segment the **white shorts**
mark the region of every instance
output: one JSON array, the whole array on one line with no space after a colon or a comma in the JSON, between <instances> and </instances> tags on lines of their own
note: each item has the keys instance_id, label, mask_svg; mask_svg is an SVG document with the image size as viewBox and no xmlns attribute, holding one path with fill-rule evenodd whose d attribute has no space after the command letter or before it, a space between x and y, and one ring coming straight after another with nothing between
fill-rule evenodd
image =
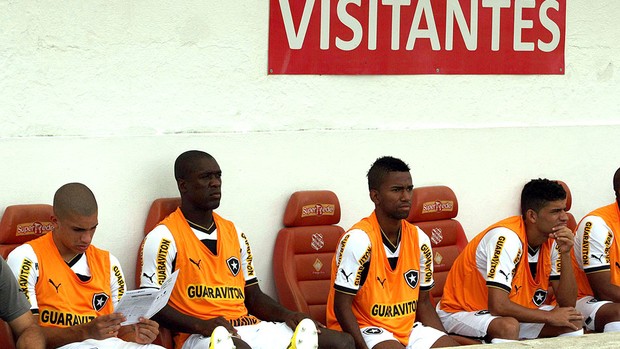
<instances>
[{"instance_id":1,"label":"white shorts","mask_svg":"<svg viewBox=\"0 0 620 349\"><path fill-rule=\"evenodd\" d=\"M464 336L478 338L484 338L487 334L491 321L498 317L490 314L488 310L484 310L473 312L461 312L451 313L441 310L438 303L436 308L438 316L447 332ZM520 323L519 339L528 339L537 338L545 324L543 323ZM550 305L543 305L538 309L546 311L551 311L554 307Z\"/></svg>"},{"instance_id":2,"label":"white shorts","mask_svg":"<svg viewBox=\"0 0 620 349\"><path fill-rule=\"evenodd\" d=\"M244 326L235 327L241 339L254 349L286 349L290 342L293 335L293 330L284 323L274 322L262 321L257 324ZM185 342L182 349L209 349L210 337L204 337L198 334L192 334Z\"/></svg>"},{"instance_id":3,"label":"white shorts","mask_svg":"<svg viewBox=\"0 0 620 349\"><path fill-rule=\"evenodd\" d=\"M413 327L410 333L409 340L406 346L406 349L428 349L442 336L446 335L445 333L431 327L424 326L421 322L416 322ZM397 340L392 333L382 328L376 327L367 327L359 329L368 347L372 349L376 345L381 342L392 340L397 341Z\"/></svg>"},{"instance_id":4,"label":"white shorts","mask_svg":"<svg viewBox=\"0 0 620 349\"><path fill-rule=\"evenodd\" d=\"M89 339L81 342L71 343L60 347L57 349L166 349L160 346L152 344L147 345L124 341L115 337L102 340Z\"/></svg>"},{"instance_id":5,"label":"white shorts","mask_svg":"<svg viewBox=\"0 0 620 349\"><path fill-rule=\"evenodd\" d=\"M588 330L593 331L595 330L595 322L596 314L601 307L606 304L612 301L601 301L591 296L587 296L580 299L576 301L576 309L584 316L585 320L585 325Z\"/></svg>"}]
</instances>

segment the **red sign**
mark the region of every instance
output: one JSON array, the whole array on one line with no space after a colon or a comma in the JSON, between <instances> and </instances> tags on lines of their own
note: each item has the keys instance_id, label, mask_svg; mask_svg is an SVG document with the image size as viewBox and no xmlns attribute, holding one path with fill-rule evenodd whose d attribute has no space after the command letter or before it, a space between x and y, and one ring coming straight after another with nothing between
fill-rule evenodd
<instances>
[{"instance_id":1,"label":"red sign","mask_svg":"<svg viewBox=\"0 0 620 349\"><path fill-rule=\"evenodd\" d=\"M270 0L269 74L564 74L566 0Z\"/></svg>"}]
</instances>

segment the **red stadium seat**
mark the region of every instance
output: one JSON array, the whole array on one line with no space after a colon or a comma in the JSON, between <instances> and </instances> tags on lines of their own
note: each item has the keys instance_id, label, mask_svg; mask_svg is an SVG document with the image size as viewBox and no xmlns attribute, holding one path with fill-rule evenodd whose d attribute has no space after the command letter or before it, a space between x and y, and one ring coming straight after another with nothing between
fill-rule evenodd
<instances>
[{"instance_id":1,"label":"red stadium seat","mask_svg":"<svg viewBox=\"0 0 620 349\"><path fill-rule=\"evenodd\" d=\"M13 205L7 207L0 221L0 255L6 259L8 255L13 249L22 244L49 232L54 229L51 219L53 212L52 206L47 204L25 204L23 205Z\"/></svg>"},{"instance_id":2,"label":"red stadium seat","mask_svg":"<svg viewBox=\"0 0 620 349\"><path fill-rule=\"evenodd\" d=\"M52 206L47 204L26 204L24 205L13 205L7 207L0 221L0 253L5 260L12 250L24 243L34 239L52 231L54 227L50 220L53 213ZM15 349L13 334L8 324L0 319L0 348Z\"/></svg>"},{"instance_id":3,"label":"red stadium seat","mask_svg":"<svg viewBox=\"0 0 620 349\"><path fill-rule=\"evenodd\" d=\"M292 194L285 210L283 222L285 227L279 231L274 248L273 263L274 279L280 303L289 309L308 314L315 320L325 324L326 306L330 285L332 259L344 230L335 224L339 223L341 214L339 201L335 193L324 190L319 191L299 191Z\"/></svg>"},{"instance_id":4,"label":"red stadium seat","mask_svg":"<svg viewBox=\"0 0 620 349\"><path fill-rule=\"evenodd\" d=\"M144 233L145 236L162 220L171 213L175 211L179 207L181 203L180 197L174 197L172 198L161 198L154 200L150 208L145 222ZM163 346L168 349L173 349L174 347L172 334L170 330L160 325L159 329L160 333L158 337L154 343ZM135 279L137 288L140 284L140 279L142 272L141 247L137 259Z\"/></svg>"},{"instance_id":5,"label":"red stadium seat","mask_svg":"<svg viewBox=\"0 0 620 349\"><path fill-rule=\"evenodd\" d=\"M435 287L430 291L434 302L438 301L443 293L443 289L448 272L457 257L467 244L468 240L460 223L454 219L458 213L458 201L453 191L447 186L414 187L411 210L407 220L422 229L430 238L433 251L434 273Z\"/></svg>"},{"instance_id":6,"label":"red stadium seat","mask_svg":"<svg viewBox=\"0 0 620 349\"><path fill-rule=\"evenodd\" d=\"M562 185L565 190L567 194L566 209L566 211L569 211L572 205L572 195L570 190L566 183L560 180L557 180L558 183ZM567 214L569 219L568 224L567 226L574 232L577 226L577 223L575 217L569 212L567 212Z\"/></svg>"}]
</instances>

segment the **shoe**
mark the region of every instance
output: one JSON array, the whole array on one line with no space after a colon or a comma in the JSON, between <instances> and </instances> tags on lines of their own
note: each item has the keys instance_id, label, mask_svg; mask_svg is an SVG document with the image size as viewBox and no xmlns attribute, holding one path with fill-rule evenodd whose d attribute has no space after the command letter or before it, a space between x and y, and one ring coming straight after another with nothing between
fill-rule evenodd
<instances>
[{"instance_id":1,"label":"shoe","mask_svg":"<svg viewBox=\"0 0 620 349\"><path fill-rule=\"evenodd\" d=\"M232 336L226 328L222 326L217 326L213 331L210 338L210 342L209 349L236 349L232 339Z\"/></svg>"},{"instance_id":2,"label":"shoe","mask_svg":"<svg viewBox=\"0 0 620 349\"><path fill-rule=\"evenodd\" d=\"M318 334L316 326L313 320L305 318L298 324L291 339L291 341L287 349L318 349Z\"/></svg>"}]
</instances>

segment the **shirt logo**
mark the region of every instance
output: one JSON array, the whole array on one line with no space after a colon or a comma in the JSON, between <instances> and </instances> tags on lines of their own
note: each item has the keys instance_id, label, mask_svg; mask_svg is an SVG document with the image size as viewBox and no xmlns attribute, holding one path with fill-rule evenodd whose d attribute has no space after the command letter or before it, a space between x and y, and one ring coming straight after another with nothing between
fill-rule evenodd
<instances>
[{"instance_id":1,"label":"shirt logo","mask_svg":"<svg viewBox=\"0 0 620 349\"><path fill-rule=\"evenodd\" d=\"M536 306L541 306L544 302L546 299L547 295L547 291L541 289L537 289L532 299L532 300Z\"/></svg>"},{"instance_id":2,"label":"shirt logo","mask_svg":"<svg viewBox=\"0 0 620 349\"><path fill-rule=\"evenodd\" d=\"M55 289L58 294L59 286L60 288L61 284L56 285L52 279L50 279L52 278L48 279L48 281Z\"/></svg>"},{"instance_id":3,"label":"shirt logo","mask_svg":"<svg viewBox=\"0 0 620 349\"><path fill-rule=\"evenodd\" d=\"M386 278L382 278L384 279L382 281L378 276L377 279L382 286L382 288L384 288L384 284L386 280Z\"/></svg>"},{"instance_id":4,"label":"shirt logo","mask_svg":"<svg viewBox=\"0 0 620 349\"><path fill-rule=\"evenodd\" d=\"M509 279L508 273L507 275L503 270L499 270L499 273L505 276L507 282Z\"/></svg>"},{"instance_id":5,"label":"shirt logo","mask_svg":"<svg viewBox=\"0 0 620 349\"><path fill-rule=\"evenodd\" d=\"M102 292L93 295L92 302L93 309L97 310L95 311L100 311L104 308L107 303L109 299L108 295Z\"/></svg>"},{"instance_id":6,"label":"shirt logo","mask_svg":"<svg viewBox=\"0 0 620 349\"><path fill-rule=\"evenodd\" d=\"M198 260L198 262L195 261L191 258L189 258L190 262L198 267L199 270L201 270L201 265L200 267L201 261L201 259Z\"/></svg>"},{"instance_id":7,"label":"shirt logo","mask_svg":"<svg viewBox=\"0 0 620 349\"><path fill-rule=\"evenodd\" d=\"M155 283L153 281L153 276L156 274L154 273L153 272L151 276L150 274L150 276L145 273L144 273L141 275L149 279L151 283Z\"/></svg>"},{"instance_id":8,"label":"shirt logo","mask_svg":"<svg viewBox=\"0 0 620 349\"><path fill-rule=\"evenodd\" d=\"M343 270L345 269L340 269L340 271L345 277L347 282L351 281L349 279L349 277L353 274L352 272L347 275L345 271Z\"/></svg>"},{"instance_id":9,"label":"shirt logo","mask_svg":"<svg viewBox=\"0 0 620 349\"><path fill-rule=\"evenodd\" d=\"M481 310L477 312L473 315L477 316L480 316L490 314L489 310Z\"/></svg>"},{"instance_id":10,"label":"shirt logo","mask_svg":"<svg viewBox=\"0 0 620 349\"><path fill-rule=\"evenodd\" d=\"M237 273L238 275L240 269L240 265L239 260L235 257L230 257L226 262L229 269L233 275L233 276L237 276Z\"/></svg>"},{"instance_id":11,"label":"shirt logo","mask_svg":"<svg viewBox=\"0 0 620 349\"><path fill-rule=\"evenodd\" d=\"M404 277L407 283L410 287L414 289L418 286L419 280L419 271L417 270L408 270L404 275Z\"/></svg>"},{"instance_id":12,"label":"shirt logo","mask_svg":"<svg viewBox=\"0 0 620 349\"><path fill-rule=\"evenodd\" d=\"M372 335L376 335L384 333L382 332L384 331L380 328L376 327L367 327L369 328L365 328L362 332L365 334Z\"/></svg>"}]
</instances>

